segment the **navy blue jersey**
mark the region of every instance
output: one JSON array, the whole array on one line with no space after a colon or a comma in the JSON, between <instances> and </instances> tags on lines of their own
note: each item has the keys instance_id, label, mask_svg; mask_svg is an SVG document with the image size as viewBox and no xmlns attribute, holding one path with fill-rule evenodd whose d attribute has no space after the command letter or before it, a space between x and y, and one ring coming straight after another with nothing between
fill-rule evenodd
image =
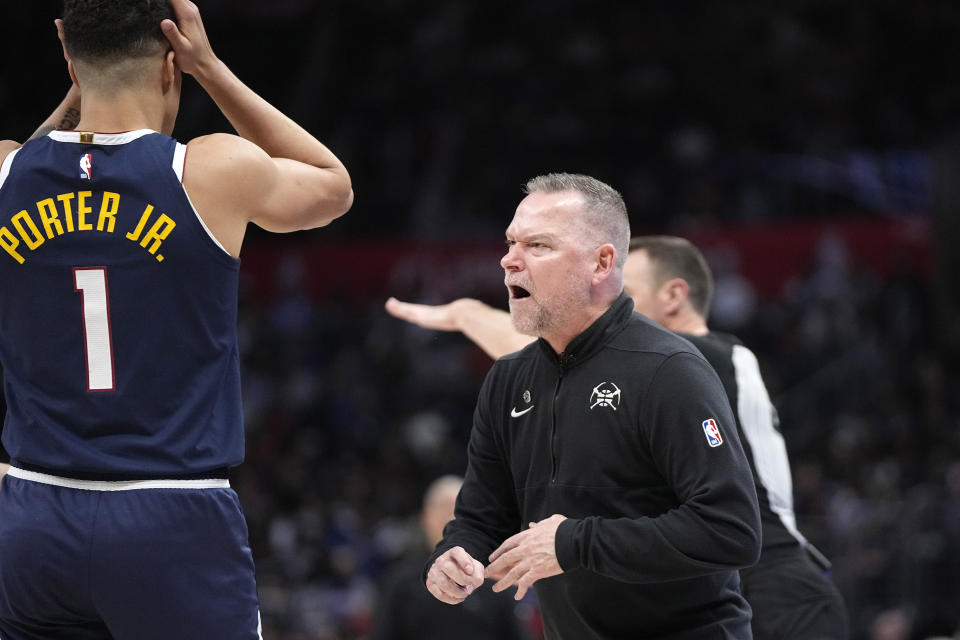
<instances>
[{"instance_id":1,"label":"navy blue jersey","mask_svg":"<svg viewBox=\"0 0 960 640\"><path fill-rule=\"evenodd\" d=\"M186 147L167 136L147 130L115 134L56 132L29 142L9 156L0 168L0 351L7 408L2 440L14 463L62 473L119 474L133 477L193 474L238 464L244 453L236 322L239 260L229 255L207 230L181 186Z\"/></svg>"}]
</instances>

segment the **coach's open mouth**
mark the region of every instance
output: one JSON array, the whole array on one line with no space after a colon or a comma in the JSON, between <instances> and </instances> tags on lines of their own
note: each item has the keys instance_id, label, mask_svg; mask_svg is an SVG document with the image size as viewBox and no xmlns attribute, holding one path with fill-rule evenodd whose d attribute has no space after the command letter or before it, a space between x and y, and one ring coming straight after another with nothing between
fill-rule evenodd
<instances>
[{"instance_id":1,"label":"coach's open mouth","mask_svg":"<svg viewBox=\"0 0 960 640\"><path fill-rule=\"evenodd\" d=\"M521 287L514 285L509 286L510 294L511 299L521 299L525 298L530 297L530 293L525 289Z\"/></svg>"}]
</instances>

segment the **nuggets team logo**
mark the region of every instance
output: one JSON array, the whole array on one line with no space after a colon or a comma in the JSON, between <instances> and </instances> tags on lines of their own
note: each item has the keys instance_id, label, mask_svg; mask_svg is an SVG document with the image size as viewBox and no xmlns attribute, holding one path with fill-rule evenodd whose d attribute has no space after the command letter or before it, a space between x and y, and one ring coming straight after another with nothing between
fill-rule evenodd
<instances>
[{"instance_id":1,"label":"nuggets team logo","mask_svg":"<svg viewBox=\"0 0 960 640\"><path fill-rule=\"evenodd\" d=\"M621 391L613 382L600 382L592 391L590 398L590 409L597 407L608 407L616 411L620 401L621 395Z\"/></svg>"},{"instance_id":2,"label":"nuggets team logo","mask_svg":"<svg viewBox=\"0 0 960 640\"><path fill-rule=\"evenodd\" d=\"M722 445L723 441L717 424L713 418L705 420L702 424L703 428L709 446L713 448Z\"/></svg>"},{"instance_id":3,"label":"nuggets team logo","mask_svg":"<svg viewBox=\"0 0 960 640\"><path fill-rule=\"evenodd\" d=\"M79 178L88 180L92 179L92 154L88 153L82 155L79 162L80 174Z\"/></svg>"}]
</instances>

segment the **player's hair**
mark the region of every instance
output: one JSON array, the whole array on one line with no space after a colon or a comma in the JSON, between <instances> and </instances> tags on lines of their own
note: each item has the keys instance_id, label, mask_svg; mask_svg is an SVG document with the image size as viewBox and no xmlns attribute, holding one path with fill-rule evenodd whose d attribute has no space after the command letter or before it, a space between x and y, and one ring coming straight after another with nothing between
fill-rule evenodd
<instances>
[{"instance_id":1,"label":"player's hair","mask_svg":"<svg viewBox=\"0 0 960 640\"><path fill-rule=\"evenodd\" d=\"M586 227L597 234L601 244L609 243L613 245L616 251L616 266L621 269L626 259L630 235L629 219L624 201L620 193L604 182L585 175L565 173L551 173L532 178L525 185L525 193L530 194L536 192L554 193L564 191L574 191L583 196L587 217L584 222Z\"/></svg>"},{"instance_id":2,"label":"player's hair","mask_svg":"<svg viewBox=\"0 0 960 640\"><path fill-rule=\"evenodd\" d=\"M63 19L64 37L67 51L72 58L90 61L111 63L125 58L155 55L169 48L169 43L159 27L164 18L175 19L169 0L64 0Z\"/></svg>"},{"instance_id":3,"label":"player's hair","mask_svg":"<svg viewBox=\"0 0 960 640\"><path fill-rule=\"evenodd\" d=\"M630 241L630 251L645 250L654 269L654 280L658 286L667 280L673 278L681 278L686 281L689 287L689 299L693 307L703 318L707 319L714 292L714 282L712 272L703 255L692 243L681 237L661 235L639 236Z\"/></svg>"}]
</instances>

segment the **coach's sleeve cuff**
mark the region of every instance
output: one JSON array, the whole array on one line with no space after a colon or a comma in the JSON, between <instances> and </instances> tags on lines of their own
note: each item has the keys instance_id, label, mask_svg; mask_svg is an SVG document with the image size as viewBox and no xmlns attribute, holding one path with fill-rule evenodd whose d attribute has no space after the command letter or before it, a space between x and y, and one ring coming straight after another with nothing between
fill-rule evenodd
<instances>
[{"instance_id":1,"label":"coach's sleeve cuff","mask_svg":"<svg viewBox=\"0 0 960 640\"><path fill-rule=\"evenodd\" d=\"M555 535L555 550L558 562L564 572L579 566L576 536L581 520L569 518L560 523Z\"/></svg>"}]
</instances>

